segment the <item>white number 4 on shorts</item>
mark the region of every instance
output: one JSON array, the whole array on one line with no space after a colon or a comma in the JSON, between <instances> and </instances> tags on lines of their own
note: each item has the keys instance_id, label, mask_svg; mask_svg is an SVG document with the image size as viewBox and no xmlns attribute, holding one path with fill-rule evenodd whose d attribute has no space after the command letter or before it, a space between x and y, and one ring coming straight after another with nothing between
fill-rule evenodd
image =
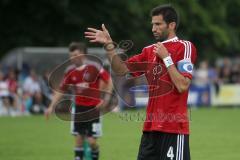
<instances>
[{"instance_id":1,"label":"white number 4 on shorts","mask_svg":"<svg viewBox=\"0 0 240 160\"><path fill-rule=\"evenodd\" d=\"M173 160L174 157L173 148L174 147L170 146L168 152L167 153L167 157L171 159L172 160Z\"/></svg>"}]
</instances>

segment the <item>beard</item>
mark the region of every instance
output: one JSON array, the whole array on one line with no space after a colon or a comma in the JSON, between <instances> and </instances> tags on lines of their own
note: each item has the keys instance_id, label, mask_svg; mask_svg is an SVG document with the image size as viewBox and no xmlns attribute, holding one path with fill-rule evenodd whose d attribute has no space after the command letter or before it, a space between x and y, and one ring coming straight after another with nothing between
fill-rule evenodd
<instances>
[{"instance_id":1,"label":"beard","mask_svg":"<svg viewBox=\"0 0 240 160\"><path fill-rule=\"evenodd\" d=\"M169 33L168 31L163 31L161 35L157 34L154 34L155 39L158 41L162 42L168 39Z\"/></svg>"}]
</instances>

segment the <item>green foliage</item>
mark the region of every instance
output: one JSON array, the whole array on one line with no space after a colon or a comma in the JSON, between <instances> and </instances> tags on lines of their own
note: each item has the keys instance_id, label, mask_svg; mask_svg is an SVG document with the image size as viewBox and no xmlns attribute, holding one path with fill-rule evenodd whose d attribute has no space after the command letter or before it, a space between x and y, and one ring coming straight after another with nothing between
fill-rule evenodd
<instances>
[{"instance_id":1,"label":"green foliage","mask_svg":"<svg viewBox=\"0 0 240 160\"><path fill-rule=\"evenodd\" d=\"M0 0L0 53L5 53L12 48L24 46L62 46L66 45L73 40L77 40L86 41L83 33L88 26L99 28L102 23L105 23L111 34L116 42L125 39L132 39L135 45L131 53L140 52L143 47L154 42L151 30L151 18L149 15L150 10L157 5L165 3L170 3L178 10L181 21L178 31L179 38L187 39L194 42L197 47L200 58L215 58L220 55L227 55L239 52L240 48L240 29L240 22L239 24L240 15L238 9L240 6L240 1L236 0L216 0L212 1L202 0L136 0L123 0L119 1L105 0L100 1L96 0L88 1L60 0L49 0L33 1L27 0L23 1L5 0Z\"/></svg>"}]
</instances>

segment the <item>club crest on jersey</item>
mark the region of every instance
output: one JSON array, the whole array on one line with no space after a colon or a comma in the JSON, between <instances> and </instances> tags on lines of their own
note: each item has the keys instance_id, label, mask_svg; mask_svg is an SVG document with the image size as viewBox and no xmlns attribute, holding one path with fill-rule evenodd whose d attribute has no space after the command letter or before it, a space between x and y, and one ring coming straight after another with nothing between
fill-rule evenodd
<instances>
[{"instance_id":1,"label":"club crest on jersey","mask_svg":"<svg viewBox=\"0 0 240 160\"><path fill-rule=\"evenodd\" d=\"M187 73L185 72L192 74L193 70L193 64L192 64L190 59L184 59L186 60L179 61L177 65L178 69L181 73Z\"/></svg>"}]
</instances>

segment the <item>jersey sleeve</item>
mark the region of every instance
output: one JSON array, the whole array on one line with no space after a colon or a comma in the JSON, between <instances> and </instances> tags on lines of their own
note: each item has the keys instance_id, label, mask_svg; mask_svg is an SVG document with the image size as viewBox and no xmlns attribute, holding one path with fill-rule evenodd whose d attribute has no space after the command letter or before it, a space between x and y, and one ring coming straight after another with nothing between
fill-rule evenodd
<instances>
[{"instance_id":1,"label":"jersey sleeve","mask_svg":"<svg viewBox=\"0 0 240 160\"><path fill-rule=\"evenodd\" d=\"M133 56L129 58L126 62L126 64L129 70L131 75L135 77L139 76L145 73L144 72L144 71L141 69L139 68L142 68L142 63L147 61L147 53L145 48L144 48L141 53ZM138 71L141 70L143 71Z\"/></svg>"},{"instance_id":2,"label":"jersey sleeve","mask_svg":"<svg viewBox=\"0 0 240 160\"><path fill-rule=\"evenodd\" d=\"M188 79L192 79L192 77L195 61L196 63L197 54L195 46L190 42L186 41L184 41L182 46L183 46L181 50L177 59L176 65L179 72L184 76L190 78Z\"/></svg>"}]
</instances>

